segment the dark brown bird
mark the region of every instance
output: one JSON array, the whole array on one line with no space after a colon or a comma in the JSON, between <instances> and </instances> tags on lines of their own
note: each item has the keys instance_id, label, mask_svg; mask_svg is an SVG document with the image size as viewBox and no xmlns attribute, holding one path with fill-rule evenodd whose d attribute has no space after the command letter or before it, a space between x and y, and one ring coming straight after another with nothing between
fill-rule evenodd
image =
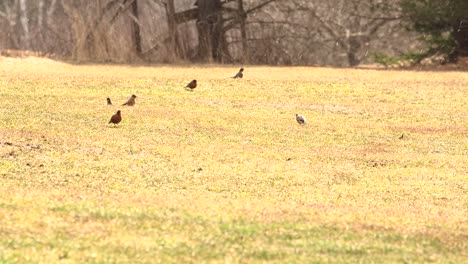
<instances>
[{"instance_id":1,"label":"dark brown bird","mask_svg":"<svg viewBox=\"0 0 468 264\"><path fill-rule=\"evenodd\" d=\"M111 118L109 122L110 123L114 123L112 124L116 125L121 122L122 118L121 116L121 112L119 109Z\"/></svg>"},{"instance_id":2,"label":"dark brown bird","mask_svg":"<svg viewBox=\"0 0 468 264\"><path fill-rule=\"evenodd\" d=\"M107 105L112 105L111 99L109 98L107 98Z\"/></svg>"},{"instance_id":3,"label":"dark brown bird","mask_svg":"<svg viewBox=\"0 0 468 264\"><path fill-rule=\"evenodd\" d=\"M197 82L196 80L192 80L185 88L188 88L192 90L196 88L197 86Z\"/></svg>"},{"instance_id":4,"label":"dark brown bird","mask_svg":"<svg viewBox=\"0 0 468 264\"><path fill-rule=\"evenodd\" d=\"M239 72L233 77L231 77L235 79L239 78L243 78L243 73L244 69L242 68L240 68Z\"/></svg>"},{"instance_id":5,"label":"dark brown bird","mask_svg":"<svg viewBox=\"0 0 468 264\"><path fill-rule=\"evenodd\" d=\"M135 100L137 96L133 94L128 100L127 102L122 105L134 106L135 104Z\"/></svg>"},{"instance_id":6,"label":"dark brown bird","mask_svg":"<svg viewBox=\"0 0 468 264\"><path fill-rule=\"evenodd\" d=\"M306 123L305 119L302 115L296 114L296 121L301 125L305 125Z\"/></svg>"}]
</instances>

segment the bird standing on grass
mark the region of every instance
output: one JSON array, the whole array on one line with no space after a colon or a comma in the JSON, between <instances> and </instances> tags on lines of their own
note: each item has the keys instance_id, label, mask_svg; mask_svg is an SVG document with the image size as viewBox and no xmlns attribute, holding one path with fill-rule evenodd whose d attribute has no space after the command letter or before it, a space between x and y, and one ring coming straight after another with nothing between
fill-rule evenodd
<instances>
[{"instance_id":1,"label":"bird standing on grass","mask_svg":"<svg viewBox=\"0 0 468 264\"><path fill-rule=\"evenodd\" d=\"M107 98L107 105L112 105L111 99L109 98Z\"/></svg>"},{"instance_id":2,"label":"bird standing on grass","mask_svg":"<svg viewBox=\"0 0 468 264\"><path fill-rule=\"evenodd\" d=\"M137 96L133 94L128 100L127 102L122 105L134 106L135 104L135 100Z\"/></svg>"},{"instance_id":3,"label":"bird standing on grass","mask_svg":"<svg viewBox=\"0 0 468 264\"><path fill-rule=\"evenodd\" d=\"M296 121L301 125L305 125L306 123L306 122L305 118L301 115L300 114L296 114Z\"/></svg>"},{"instance_id":4,"label":"bird standing on grass","mask_svg":"<svg viewBox=\"0 0 468 264\"><path fill-rule=\"evenodd\" d=\"M197 86L197 82L196 80L192 80L190 83L189 82L185 88L189 88L191 90L195 89Z\"/></svg>"},{"instance_id":5,"label":"bird standing on grass","mask_svg":"<svg viewBox=\"0 0 468 264\"><path fill-rule=\"evenodd\" d=\"M239 72L233 77L231 77L235 79L239 78L243 78L243 73L244 69L242 68L240 68Z\"/></svg>"},{"instance_id":6,"label":"bird standing on grass","mask_svg":"<svg viewBox=\"0 0 468 264\"><path fill-rule=\"evenodd\" d=\"M119 109L111 118L109 122L110 123L114 123L112 124L116 125L121 122L122 118L121 116L121 112Z\"/></svg>"}]
</instances>

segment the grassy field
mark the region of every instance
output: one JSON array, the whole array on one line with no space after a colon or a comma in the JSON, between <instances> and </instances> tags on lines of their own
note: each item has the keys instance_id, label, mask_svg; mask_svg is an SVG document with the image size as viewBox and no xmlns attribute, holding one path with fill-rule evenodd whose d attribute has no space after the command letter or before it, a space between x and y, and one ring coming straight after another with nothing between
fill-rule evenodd
<instances>
[{"instance_id":1,"label":"grassy field","mask_svg":"<svg viewBox=\"0 0 468 264\"><path fill-rule=\"evenodd\" d=\"M431 72L387 71L299 67L295 68L246 67L244 80L229 79L238 68L211 66L183 67L143 67L72 65L36 58L20 59L0 58L0 248L0 263L81 263L85 262L172 263L208 262L345 263L467 263L468 245L468 72ZM118 108L122 111L123 121L115 128L107 123ZM192 79L198 79L199 86L192 92L182 89ZM136 107L121 106L133 94L138 95ZM309 123L301 127L295 120L295 113L303 114ZM114 106L106 106L106 96L113 100Z\"/></svg>"}]
</instances>

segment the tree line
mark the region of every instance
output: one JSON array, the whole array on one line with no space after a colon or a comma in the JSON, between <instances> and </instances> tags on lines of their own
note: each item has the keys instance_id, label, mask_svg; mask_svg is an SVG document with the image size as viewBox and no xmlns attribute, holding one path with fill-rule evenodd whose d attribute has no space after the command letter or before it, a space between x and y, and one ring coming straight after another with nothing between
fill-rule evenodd
<instances>
[{"instance_id":1,"label":"tree line","mask_svg":"<svg viewBox=\"0 0 468 264\"><path fill-rule=\"evenodd\" d=\"M373 54L384 54L395 57L410 53L416 60L442 53L449 61L468 54L468 1L464 0L292 0L285 1L276 0L0 0L0 49L30 50L79 62L106 62L131 63L135 62L164 63L184 62L289 65L316 65L355 66L373 61Z\"/></svg>"}]
</instances>

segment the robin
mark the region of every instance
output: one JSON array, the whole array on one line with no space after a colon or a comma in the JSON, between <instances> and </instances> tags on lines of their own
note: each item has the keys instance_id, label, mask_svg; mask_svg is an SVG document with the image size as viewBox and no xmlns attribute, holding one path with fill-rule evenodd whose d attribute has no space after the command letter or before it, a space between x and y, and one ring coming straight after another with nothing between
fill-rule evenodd
<instances>
[{"instance_id":1,"label":"robin","mask_svg":"<svg viewBox=\"0 0 468 264\"><path fill-rule=\"evenodd\" d=\"M242 68L240 68L239 72L233 77L231 77L235 79L239 78L243 78L243 73L244 69Z\"/></svg>"},{"instance_id":2,"label":"robin","mask_svg":"<svg viewBox=\"0 0 468 264\"><path fill-rule=\"evenodd\" d=\"M111 118L109 122L110 123L114 123L112 124L116 125L121 122L122 118L121 116L121 112L119 109Z\"/></svg>"},{"instance_id":3,"label":"robin","mask_svg":"<svg viewBox=\"0 0 468 264\"><path fill-rule=\"evenodd\" d=\"M301 125L305 125L306 123L305 119L302 115L296 114L296 121Z\"/></svg>"},{"instance_id":4,"label":"robin","mask_svg":"<svg viewBox=\"0 0 468 264\"><path fill-rule=\"evenodd\" d=\"M197 86L197 82L196 80L192 80L185 88L188 88L192 90L196 88Z\"/></svg>"},{"instance_id":5,"label":"robin","mask_svg":"<svg viewBox=\"0 0 468 264\"><path fill-rule=\"evenodd\" d=\"M112 105L111 99L109 98L107 98L107 105Z\"/></svg>"},{"instance_id":6,"label":"robin","mask_svg":"<svg viewBox=\"0 0 468 264\"><path fill-rule=\"evenodd\" d=\"M135 104L135 99L137 96L133 94L128 100L127 102L122 105L134 106Z\"/></svg>"}]
</instances>

